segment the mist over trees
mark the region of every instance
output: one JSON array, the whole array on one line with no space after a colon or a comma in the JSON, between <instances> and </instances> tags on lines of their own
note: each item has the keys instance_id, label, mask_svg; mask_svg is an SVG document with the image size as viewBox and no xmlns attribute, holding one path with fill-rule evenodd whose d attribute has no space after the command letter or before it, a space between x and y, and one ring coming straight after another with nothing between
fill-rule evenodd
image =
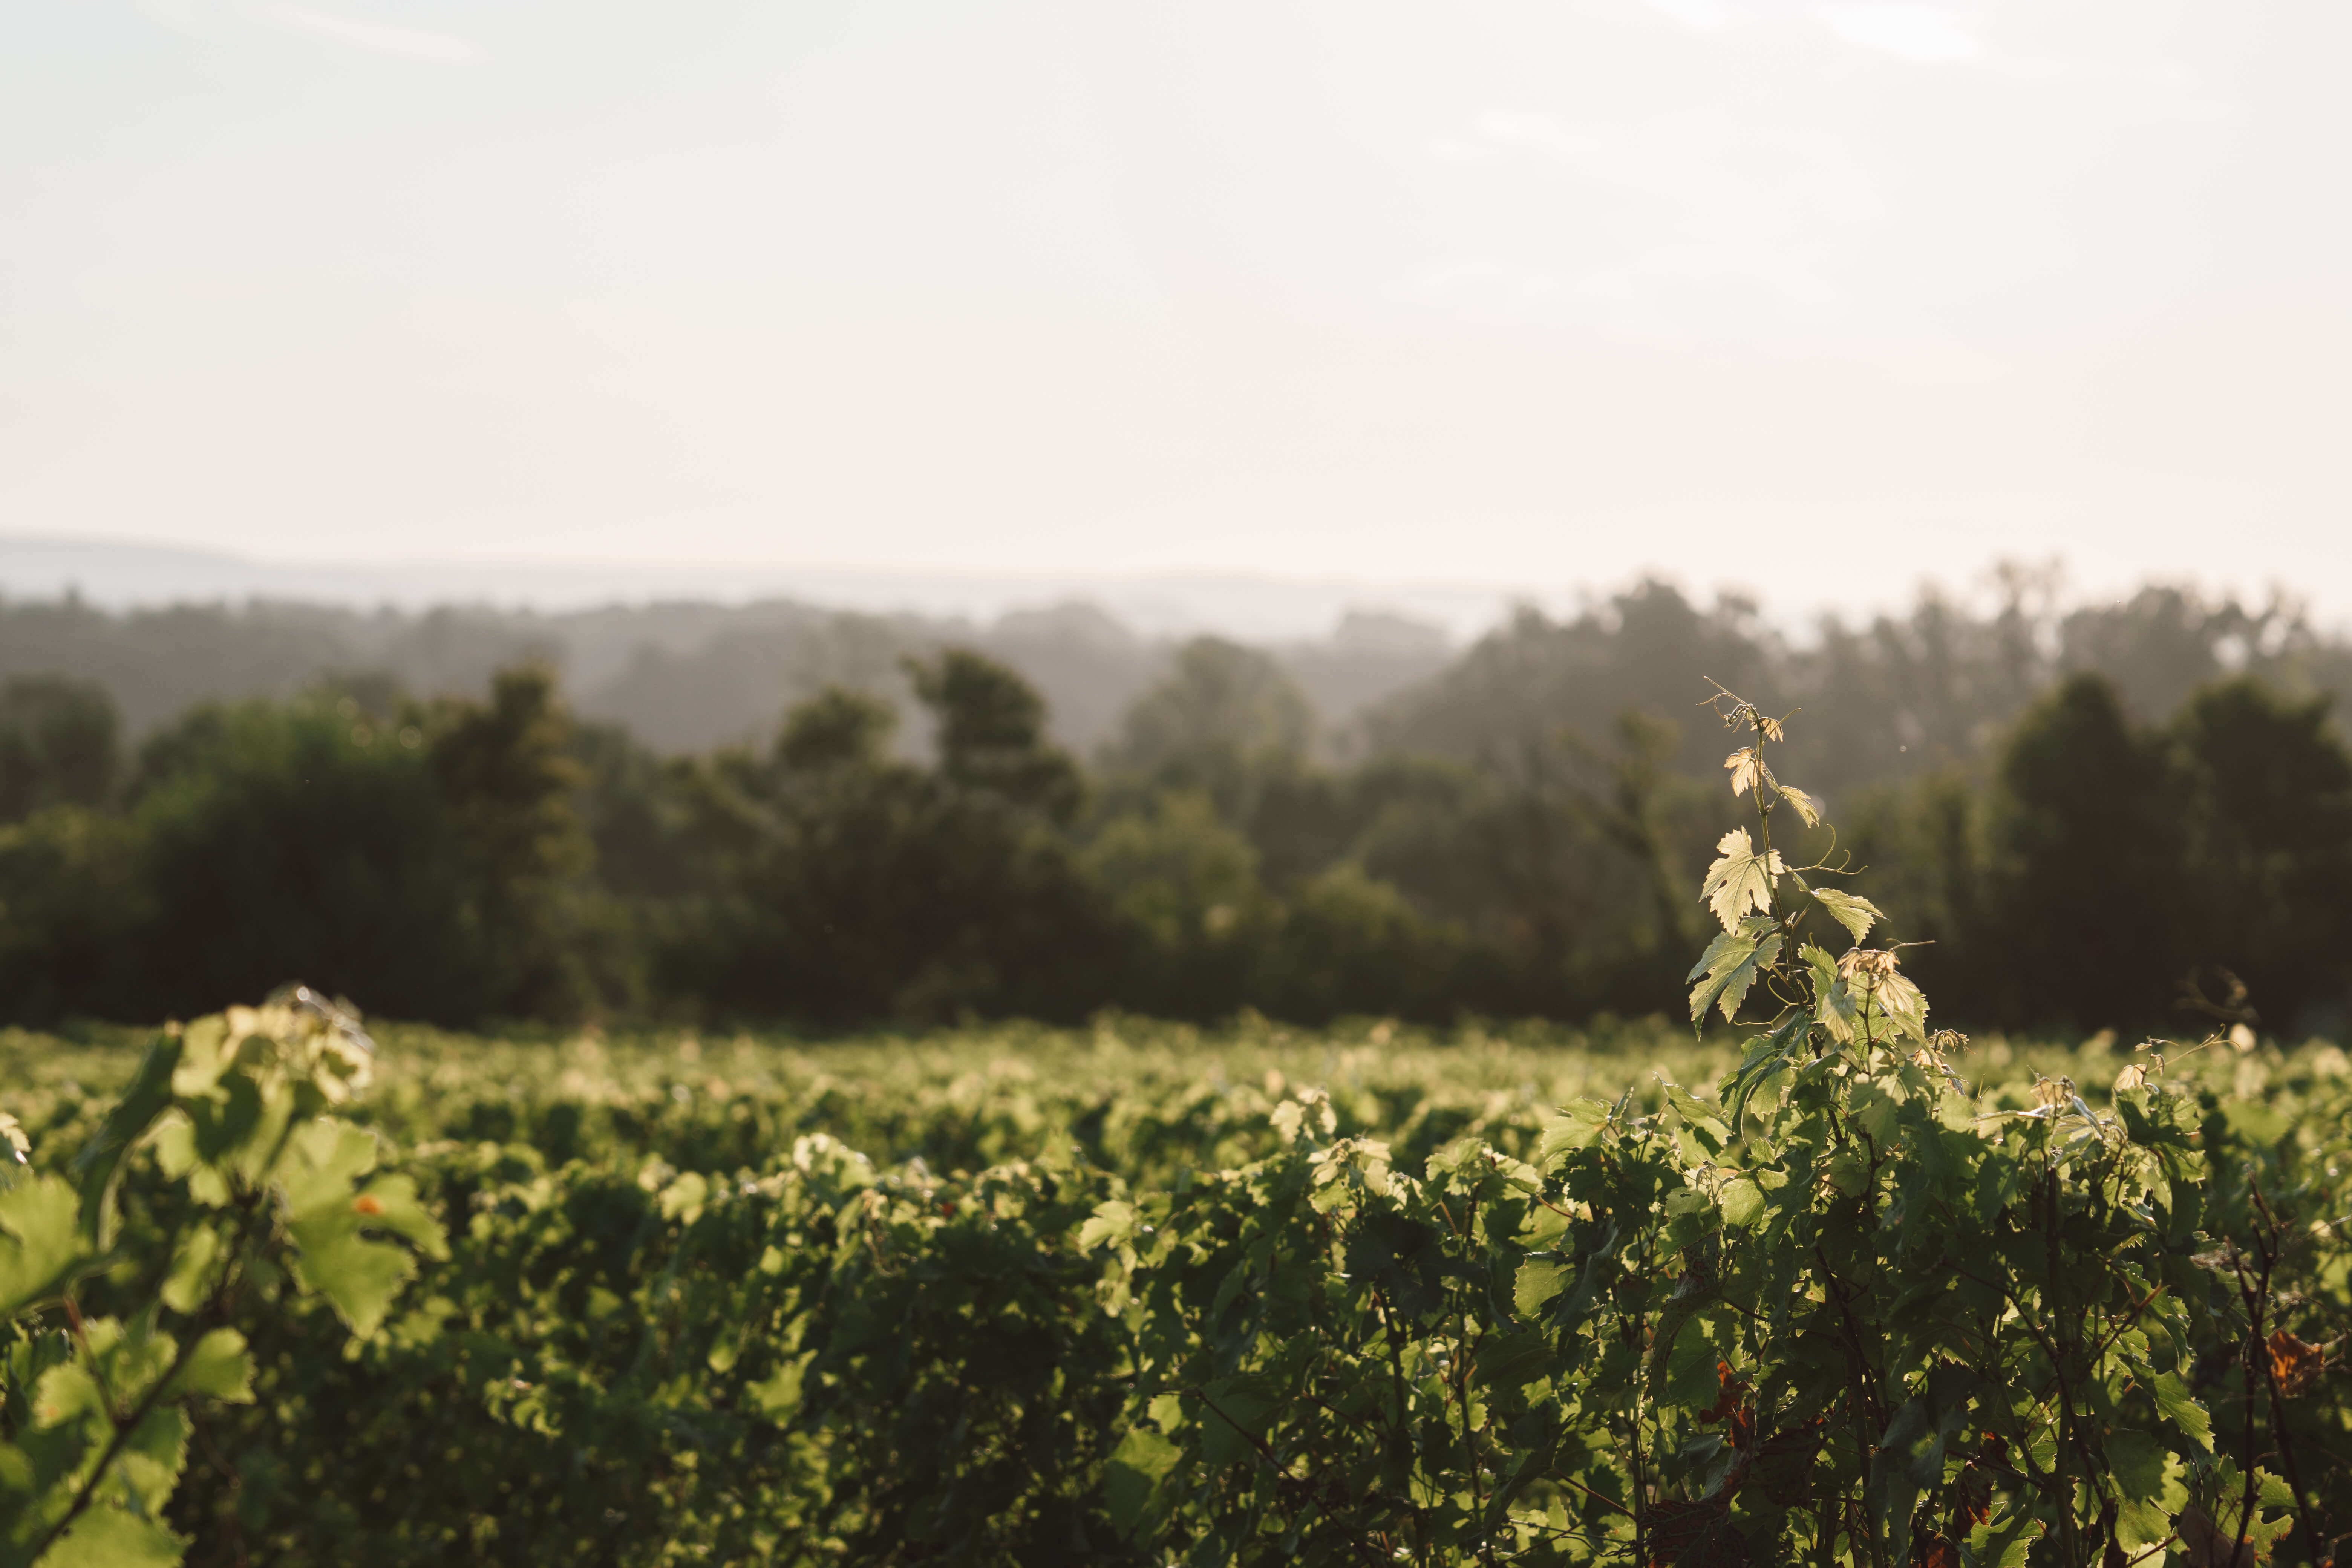
<instances>
[{"instance_id":1,"label":"mist over trees","mask_svg":"<svg viewBox=\"0 0 2352 1568\"><path fill-rule=\"evenodd\" d=\"M1342 1014L1566 1017L1675 1012L1706 918L1688 889L1738 809L1722 784L1723 736L1701 704L1710 676L1805 721L1790 730L1786 768L1829 797L1847 837L1783 844L1795 859L1862 866L1929 993L1977 1007L1961 1026L2195 1029L2251 1012L2278 1031L2341 1030L2352 980L2352 773L2336 706L2352 685L2352 650L2286 610L2153 587L2123 603L2060 610L2037 579L2015 573L1989 613L1928 595L1909 611L1788 639L1738 597L1705 605L1646 582L1567 618L1525 610L1454 658L1371 617L1313 649L1121 641L1075 611L961 641L857 616L806 620L768 649L740 623L677 655L602 649L605 675L655 703L685 661L736 660L772 706L712 742L685 747L565 701L558 668L510 638L530 618L417 617L384 632L378 668L156 714L157 683L121 698L105 673L168 666L159 648L232 649L253 626L220 611L112 618L70 605L0 610L0 650L19 668L54 647L52 667L0 687L0 1003L14 1020L186 1016L298 976L387 1014L455 1024L509 1018L669 1018L834 1028L986 1015L1075 1018L1106 1006L1207 1019L1245 1009L1310 1022ZM270 646L359 651L347 616L257 614ZM1083 742L1055 722L1055 689L1093 704Z\"/></svg>"},{"instance_id":2,"label":"mist over trees","mask_svg":"<svg viewBox=\"0 0 2352 1568\"><path fill-rule=\"evenodd\" d=\"M883 690L908 701L903 659L949 646L971 647L1018 670L1046 700L1052 731L1063 743L1087 749L1113 730L1129 703L1167 668L1176 645L1139 635L1096 607L1076 604L1009 613L984 626L952 619L845 613L782 599L740 605L673 602L548 614L477 606L370 613L270 600L111 613L69 599L0 602L0 675L73 675L107 688L130 731L142 732L199 702L286 696L320 680L364 670L421 695L480 689L499 668L534 660L556 668L581 715L622 724L660 752L688 752L771 731L785 706L834 685ZM1338 723L1443 667L1452 651L1442 631L1395 615L1360 611L1345 616L1328 638L1281 646L1276 656L1327 722Z\"/></svg>"}]
</instances>

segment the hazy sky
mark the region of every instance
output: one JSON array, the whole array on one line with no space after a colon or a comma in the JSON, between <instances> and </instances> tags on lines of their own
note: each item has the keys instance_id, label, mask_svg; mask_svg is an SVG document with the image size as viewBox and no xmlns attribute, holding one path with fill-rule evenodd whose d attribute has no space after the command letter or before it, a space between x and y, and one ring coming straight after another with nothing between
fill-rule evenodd
<instances>
[{"instance_id":1,"label":"hazy sky","mask_svg":"<svg viewBox=\"0 0 2352 1568\"><path fill-rule=\"evenodd\" d=\"M1963 583L1997 555L2062 556L2085 590L2170 573L2254 587L2282 580L2335 615L2352 613L2351 6L2339 0L2009 0L1892 6L1778 0L16 0L0 18L0 532L134 537L308 557L505 556L1086 574L1210 569L1371 580L1611 584L1650 566L1794 603L1894 601L1924 574Z\"/></svg>"}]
</instances>

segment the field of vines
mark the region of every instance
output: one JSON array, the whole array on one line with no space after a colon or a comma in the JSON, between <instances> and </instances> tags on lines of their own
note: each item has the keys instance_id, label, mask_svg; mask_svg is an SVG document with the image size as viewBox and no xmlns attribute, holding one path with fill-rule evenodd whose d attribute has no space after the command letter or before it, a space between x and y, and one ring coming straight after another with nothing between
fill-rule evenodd
<instances>
[{"instance_id":1,"label":"field of vines","mask_svg":"<svg viewBox=\"0 0 2352 1568\"><path fill-rule=\"evenodd\" d=\"M142 1037L0 1036L0 1564L1181 1563L2092 1565L2328 1563L2352 1525L2351 1071L2337 1046L2267 1039L2241 1025L2179 1040L1969 1041L1935 1027L1865 899L1772 853L1766 810L1756 838L1729 834L1704 893L1723 931L1691 973L1704 1035L1664 1025L1423 1036L1372 1023L1310 1035L1249 1021L1210 1034L1114 1018L1071 1035L1012 1026L826 1044L704 1035L490 1040L378 1027L304 990ZM1754 716L1752 789L1801 813L1812 801L1770 778Z\"/></svg>"}]
</instances>

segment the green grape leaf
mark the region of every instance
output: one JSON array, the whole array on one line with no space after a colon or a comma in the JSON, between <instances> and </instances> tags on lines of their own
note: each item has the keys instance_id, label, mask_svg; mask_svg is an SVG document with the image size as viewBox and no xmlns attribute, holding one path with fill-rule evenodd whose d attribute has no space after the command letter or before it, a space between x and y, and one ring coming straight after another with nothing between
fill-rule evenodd
<instances>
[{"instance_id":1,"label":"green grape leaf","mask_svg":"<svg viewBox=\"0 0 2352 1568\"><path fill-rule=\"evenodd\" d=\"M80 1221L85 1239L92 1248L101 1250L111 1245L111 1215L113 1189L125 1156L173 1102L174 1072L183 1049L179 1038L165 1035L150 1046L131 1085L109 1112L96 1135L77 1157L75 1164L80 1189Z\"/></svg>"},{"instance_id":2,"label":"green grape leaf","mask_svg":"<svg viewBox=\"0 0 2352 1568\"><path fill-rule=\"evenodd\" d=\"M219 1282L220 1237L211 1226L199 1224L183 1233L175 1244L172 1265L160 1292L165 1304L182 1314L194 1314Z\"/></svg>"},{"instance_id":3,"label":"green grape leaf","mask_svg":"<svg viewBox=\"0 0 2352 1568\"><path fill-rule=\"evenodd\" d=\"M354 1211L362 1216L363 1226L402 1237L427 1257L445 1260L449 1254L444 1229L419 1200L413 1177L395 1173L379 1176L366 1185L354 1199Z\"/></svg>"},{"instance_id":4,"label":"green grape leaf","mask_svg":"<svg viewBox=\"0 0 2352 1568\"><path fill-rule=\"evenodd\" d=\"M1715 1135L1718 1152L1722 1143L1729 1139L1730 1130L1725 1121L1723 1108L1699 1100L1681 1086L1666 1081L1660 1077L1661 1089L1669 1104L1691 1124L1706 1130Z\"/></svg>"},{"instance_id":5,"label":"green grape leaf","mask_svg":"<svg viewBox=\"0 0 2352 1568\"><path fill-rule=\"evenodd\" d=\"M79 1225L79 1201L73 1189L56 1176L44 1174L0 1191L0 1315L12 1316L27 1306L58 1296L90 1259L90 1251Z\"/></svg>"},{"instance_id":6,"label":"green grape leaf","mask_svg":"<svg viewBox=\"0 0 2352 1568\"><path fill-rule=\"evenodd\" d=\"M2174 1516L2189 1502L2185 1467L2179 1458L2167 1451L2152 1435L2135 1431L2110 1432L2104 1442L2105 1457L2122 1499L2116 1528L2116 1542L2131 1553L2161 1544L2172 1537Z\"/></svg>"},{"instance_id":7,"label":"green grape leaf","mask_svg":"<svg viewBox=\"0 0 2352 1568\"><path fill-rule=\"evenodd\" d=\"M768 1378L747 1386L762 1415L780 1423L800 1406L807 1358L796 1357L781 1361Z\"/></svg>"},{"instance_id":8,"label":"green grape leaf","mask_svg":"<svg viewBox=\"0 0 2352 1568\"><path fill-rule=\"evenodd\" d=\"M354 1228L315 1220L292 1226L299 1250L295 1269L306 1286L324 1295L356 1334L371 1335L381 1323L393 1298L414 1268L409 1256L399 1248L359 1239Z\"/></svg>"},{"instance_id":9,"label":"green grape leaf","mask_svg":"<svg viewBox=\"0 0 2352 1568\"><path fill-rule=\"evenodd\" d=\"M1093 1214L1080 1227L1076 1244L1082 1251L1090 1251L1098 1247L1114 1243L1123 1243L1131 1238L1136 1226L1136 1212L1129 1203L1110 1201L1097 1205Z\"/></svg>"},{"instance_id":10,"label":"green grape leaf","mask_svg":"<svg viewBox=\"0 0 2352 1568\"><path fill-rule=\"evenodd\" d=\"M1549 1166L1563 1154L1592 1145L1607 1129L1612 1114L1610 1105L1590 1098L1581 1098L1564 1106L1543 1125L1535 1160L1538 1165Z\"/></svg>"},{"instance_id":11,"label":"green grape leaf","mask_svg":"<svg viewBox=\"0 0 2352 1568\"><path fill-rule=\"evenodd\" d=\"M1740 922L1737 930L1724 931L1709 946L1688 977L1700 980L1690 994L1690 1017L1695 1023L1703 1018L1710 1006L1718 1006L1727 1021L1731 1020L1759 973L1777 961L1783 941L1764 917L1751 917Z\"/></svg>"},{"instance_id":12,"label":"green grape leaf","mask_svg":"<svg viewBox=\"0 0 2352 1568\"><path fill-rule=\"evenodd\" d=\"M2205 1448L2210 1449L2212 1438L2210 1416L2204 1405L2195 1398L2182 1376L2177 1372L2158 1373L2149 1383L2150 1391L2160 1413L2191 1441Z\"/></svg>"},{"instance_id":13,"label":"green grape leaf","mask_svg":"<svg viewBox=\"0 0 2352 1568\"><path fill-rule=\"evenodd\" d=\"M1719 1196L1726 1224L1736 1228L1745 1228L1753 1225L1765 1212L1765 1200L1762 1189L1753 1179L1739 1177L1726 1183Z\"/></svg>"},{"instance_id":14,"label":"green grape leaf","mask_svg":"<svg viewBox=\"0 0 2352 1568\"><path fill-rule=\"evenodd\" d=\"M1976 1525L1968 1535L1969 1560L1986 1568L2024 1568L2032 1547L2045 1532L2043 1524L2021 1509L2008 1513L1998 1527L1989 1521Z\"/></svg>"},{"instance_id":15,"label":"green grape leaf","mask_svg":"<svg viewBox=\"0 0 2352 1568\"><path fill-rule=\"evenodd\" d=\"M1899 973L1890 973L1878 979L1870 997L1877 1011L1895 1026L1899 1036L1925 1041L1927 1002L1916 984Z\"/></svg>"},{"instance_id":16,"label":"green grape leaf","mask_svg":"<svg viewBox=\"0 0 2352 1568\"><path fill-rule=\"evenodd\" d=\"M1473 1369L1484 1386L1497 1390L1524 1389L1539 1383L1555 1370L1556 1355L1546 1335L1535 1331L1491 1332L1476 1345Z\"/></svg>"},{"instance_id":17,"label":"green grape leaf","mask_svg":"<svg viewBox=\"0 0 2352 1568\"><path fill-rule=\"evenodd\" d=\"M1769 910L1772 886L1786 868L1777 849L1759 856L1746 829L1733 829L1717 841L1718 858L1711 866L1703 887L1702 900L1707 903L1727 932L1736 929L1744 914Z\"/></svg>"},{"instance_id":18,"label":"green grape leaf","mask_svg":"<svg viewBox=\"0 0 2352 1568\"><path fill-rule=\"evenodd\" d=\"M1815 1000L1814 1016L1836 1042L1846 1043L1853 1038L1858 1022L1858 1004L1839 972L1836 961L1819 946L1809 942L1801 947L1800 955L1813 973Z\"/></svg>"},{"instance_id":19,"label":"green grape leaf","mask_svg":"<svg viewBox=\"0 0 2352 1568\"><path fill-rule=\"evenodd\" d=\"M1200 1418L1201 1458L1213 1467L1251 1461L1259 1454L1255 1442L1288 1401L1265 1377L1244 1373L1213 1382L1200 1390L1203 1409Z\"/></svg>"},{"instance_id":20,"label":"green grape leaf","mask_svg":"<svg viewBox=\"0 0 2352 1568\"><path fill-rule=\"evenodd\" d=\"M254 1397L251 1386L252 1363L244 1335L236 1329L225 1327L211 1330L200 1339L172 1385L169 1395L196 1394L229 1403L250 1403Z\"/></svg>"},{"instance_id":21,"label":"green grape leaf","mask_svg":"<svg viewBox=\"0 0 2352 1568\"><path fill-rule=\"evenodd\" d=\"M306 1286L324 1295L357 1334L372 1335L415 1263L403 1247L365 1238L362 1230L379 1227L429 1235L434 1248L446 1245L427 1215L402 1211L415 1208L413 1185L402 1190L391 1179L354 1193L354 1182L373 1167L377 1150L373 1133L346 1123L323 1120L302 1127L290 1141L284 1173L289 1230L297 1245L296 1271Z\"/></svg>"},{"instance_id":22,"label":"green grape leaf","mask_svg":"<svg viewBox=\"0 0 2352 1568\"><path fill-rule=\"evenodd\" d=\"M1567 1288L1572 1270L1566 1259L1548 1257L1528 1258L1521 1264L1515 1278L1513 1298L1515 1309L1523 1315L1535 1315Z\"/></svg>"},{"instance_id":23,"label":"green grape leaf","mask_svg":"<svg viewBox=\"0 0 2352 1568\"><path fill-rule=\"evenodd\" d=\"M38 1568L178 1568L188 1542L154 1519L135 1515L122 1509L102 1505L89 1509L59 1541L38 1559Z\"/></svg>"},{"instance_id":24,"label":"green grape leaf","mask_svg":"<svg viewBox=\"0 0 2352 1568\"><path fill-rule=\"evenodd\" d=\"M1102 1480L1103 1497L1113 1525L1123 1537L1132 1537L1149 1518L1153 1491L1181 1456L1178 1445L1139 1425L1126 1434L1106 1465Z\"/></svg>"},{"instance_id":25,"label":"green grape leaf","mask_svg":"<svg viewBox=\"0 0 2352 1568\"><path fill-rule=\"evenodd\" d=\"M1874 924L1885 919L1884 915L1868 899L1829 889L1811 889L1811 897L1849 931L1856 943L1862 942Z\"/></svg>"},{"instance_id":26,"label":"green grape leaf","mask_svg":"<svg viewBox=\"0 0 2352 1568\"><path fill-rule=\"evenodd\" d=\"M148 1514L163 1513L184 1470L191 1426L186 1414L176 1405L163 1405L149 1411L127 1437L105 1482L106 1490L119 1487L126 1500L137 1511Z\"/></svg>"},{"instance_id":27,"label":"green grape leaf","mask_svg":"<svg viewBox=\"0 0 2352 1568\"><path fill-rule=\"evenodd\" d=\"M1777 792L1798 814L1809 828L1818 826L1825 815L1818 799L1803 790L1780 783L1776 780L1773 784Z\"/></svg>"}]
</instances>

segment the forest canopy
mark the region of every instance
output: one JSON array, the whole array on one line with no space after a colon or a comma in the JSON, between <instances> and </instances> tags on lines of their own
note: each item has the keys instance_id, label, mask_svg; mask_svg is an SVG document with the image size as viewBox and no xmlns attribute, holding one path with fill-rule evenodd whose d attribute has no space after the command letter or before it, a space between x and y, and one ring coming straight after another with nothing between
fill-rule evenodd
<instances>
[{"instance_id":1,"label":"forest canopy","mask_svg":"<svg viewBox=\"0 0 2352 1568\"><path fill-rule=\"evenodd\" d=\"M296 977L393 1016L428 1020L657 1018L830 1027L1014 1015L1066 1019L1113 1007L1172 1016L1590 1016L1675 1012L1709 918L1687 889L1732 816L1705 697L1719 679L1777 712L1802 707L1787 763L1832 798L1845 837L1791 847L1869 868L1908 969L1985 1025L2093 1029L2250 1016L2273 1030L2341 1031L2352 983L2352 771L2336 704L2352 687L2352 650L2294 613L2168 587L2063 613L2021 573L1988 612L1928 595L1909 612L1789 639L1735 596L1706 605L1647 582L1564 619L1525 609L1459 654L1366 624L1318 648L1265 649L1208 637L1162 647L1092 629L1073 643L807 614L764 646L740 623L687 652L602 658L596 691L699 660L708 709L772 698L767 715L688 747L565 700L582 647L455 612L359 638L329 613L194 611L115 617L74 604L1 607L0 1004L16 1022L189 1016ZM1057 690L1093 705L1080 732L1055 721ZM161 710L165 667L192 699Z\"/></svg>"}]
</instances>

